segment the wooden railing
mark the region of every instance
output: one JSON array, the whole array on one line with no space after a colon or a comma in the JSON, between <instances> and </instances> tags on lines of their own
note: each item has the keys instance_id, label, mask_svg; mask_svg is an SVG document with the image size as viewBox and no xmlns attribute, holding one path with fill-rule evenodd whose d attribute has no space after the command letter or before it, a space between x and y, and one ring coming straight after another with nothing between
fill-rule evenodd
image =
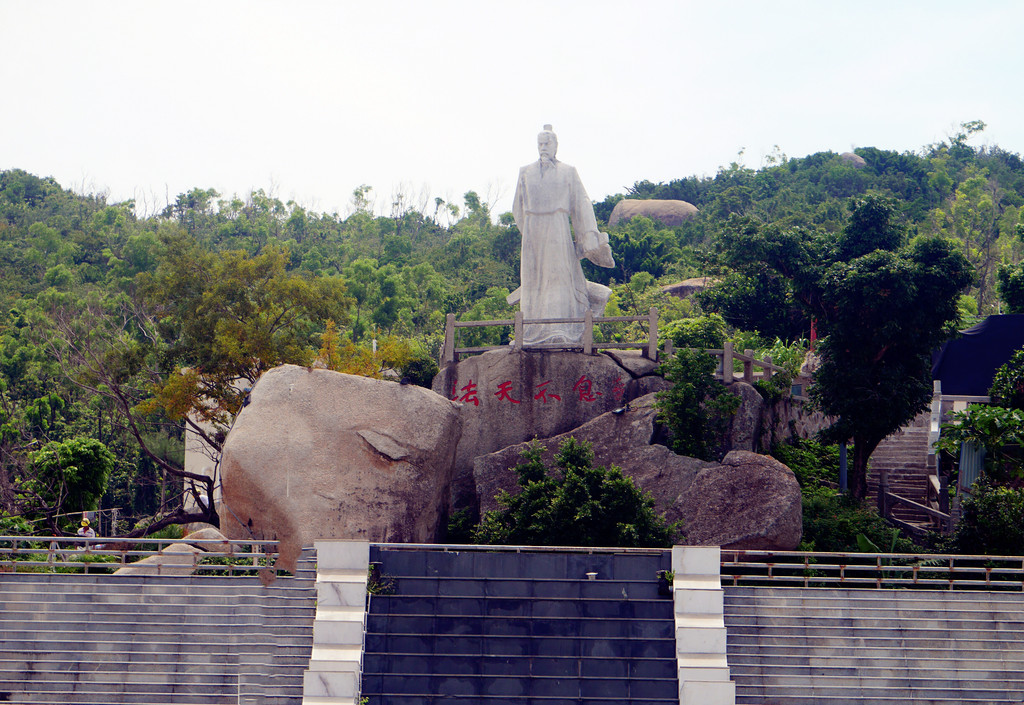
<instances>
[{"instance_id":1,"label":"wooden railing","mask_svg":"<svg viewBox=\"0 0 1024 705\"><path fill-rule=\"evenodd\" d=\"M774 365L771 356L766 356L762 359L754 358L754 350L747 349L742 353L736 351L731 341L725 341L723 349L704 349L704 352L710 354L718 359L715 376L726 384L730 384L738 378L750 384L760 380L770 380L776 373L785 372L784 368ZM665 356L670 356L675 353L670 340L666 342ZM741 373L737 374L737 367L742 369Z\"/></svg>"},{"instance_id":2,"label":"wooden railing","mask_svg":"<svg viewBox=\"0 0 1024 705\"><path fill-rule=\"evenodd\" d=\"M273 566L276 562L278 542L250 540L242 541L139 538L138 539L112 538L0 536L0 572L20 572L45 573L52 572L109 573L121 567L131 565L142 559L158 555L161 550L175 544L185 544L199 548L200 552L191 554L193 573L233 576L250 575L255 571ZM177 553L175 557L179 568L183 554ZM160 575L161 567L158 563L152 568Z\"/></svg>"}]
</instances>

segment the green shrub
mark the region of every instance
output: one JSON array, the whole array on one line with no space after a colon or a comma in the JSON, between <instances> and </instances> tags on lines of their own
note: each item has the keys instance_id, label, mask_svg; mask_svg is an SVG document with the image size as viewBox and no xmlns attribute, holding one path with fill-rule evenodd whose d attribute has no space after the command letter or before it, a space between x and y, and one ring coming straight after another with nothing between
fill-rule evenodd
<instances>
[{"instance_id":1,"label":"green shrub","mask_svg":"<svg viewBox=\"0 0 1024 705\"><path fill-rule=\"evenodd\" d=\"M944 424L936 448L956 456L959 452L961 443L971 443L986 448L985 471L993 478L1004 481L1014 477L1024 477L1024 460L1020 456L1019 450L1024 440L1024 411L1017 408L971 404L966 410L952 414L952 423Z\"/></svg>"},{"instance_id":2,"label":"green shrub","mask_svg":"<svg viewBox=\"0 0 1024 705\"><path fill-rule=\"evenodd\" d=\"M1024 348L1015 352L1008 361L996 371L989 393L993 403L1003 407L1015 409L1024 409Z\"/></svg>"},{"instance_id":3,"label":"green shrub","mask_svg":"<svg viewBox=\"0 0 1024 705\"><path fill-rule=\"evenodd\" d=\"M729 393L713 376L716 365L714 358L704 352L684 348L677 350L675 355L660 367L665 379L673 383L672 388L657 393L658 420L670 431L673 450L678 454L709 460L715 459L722 449L729 420L741 404L738 397Z\"/></svg>"},{"instance_id":4,"label":"green shrub","mask_svg":"<svg viewBox=\"0 0 1024 705\"><path fill-rule=\"evenodd\" d=\"M713 313L695 318L679 319L671 322L664 328L664 335L672 340L676 348L722 349L726 338L727 332L725 320L718 313Z\"/></svg>"},{"instance_id":5,"label":"green shrub","mask_svg":"<svg viewBox=\"0 0 1024 705\"><path fill-rule=\"evenodd\" d=\"M876 546L882 547L884 552L909 553L922 553L926 549L905 538L894 535L894 528L876 513L870 506L855 499L850 494L822 493L803 496L803 537L801 545L802 550L834 552L861 552L861 544L858 540L858 535L862 535Z\"/></svg>"},{"instance_id":6,"label":"green shrub","mask_svg":"<svg viewBox=\"0 0 1024 705\"><path fill-rule=\"evenodd\" d=\"M771 449L770 455L784 464L793 471L804 494L813 494L822 488L832 490L838 487L839 477L839 447L835 445L827 445L811 440L796 439L792 442L777 445Z\"/></svg>"},{"instance_id":7,"label":"green shrub","mask_svg":"<svg viewBox=\"0 0 1024 705\"><path fill-rule=\"evenodd\" d=\"M1024 545L1024 489L998 486L984 476L973 485L971 494L965 496L962 506L962 515L946 545L947 550L956 553L992 555L1019 555Z\"/></svg>"},{"instance_id":8,"label":"green shrub","mask_svg":"<svg viewBox=\"0 0 1024 705\"><path fill-rule=\"evenodd\" d=\"M535 444L522 453L522 463L515 468L521 490L516 496L503 491L496 498L503 509L487 512L475 532L475 542L483 544L658 547L669 547L679 527L667 524L654 510L654 503L649 493L643 492L615 466L609 469L592 467L593 453L589 445L569 438L561 446L555 458L558 471L549 471L540 458L543 448Z\"/></svg>"}]
</instances>

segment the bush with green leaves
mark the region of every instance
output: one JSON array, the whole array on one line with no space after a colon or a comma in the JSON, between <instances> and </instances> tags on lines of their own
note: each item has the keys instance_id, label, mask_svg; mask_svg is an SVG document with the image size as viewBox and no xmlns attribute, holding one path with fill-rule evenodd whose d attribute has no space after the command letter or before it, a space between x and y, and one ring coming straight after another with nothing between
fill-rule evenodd
<instances>
[{"instance_id":1,"label":"bush with green leaves","mask_svg":"<svg viewBox=\"0 0 1024 705\"><path fill-rule=\"evenodd\" d=\"M984 476L973 485L970 495L965 495L962 506L962 515L946 545L946 549L956 553L990 555L1019 555L1024 547L1024 489L996 485L991 479Z\"/></svg>"},{"instance_id":2,"label":"bush with green leaves","mask_svg":"<svg viewBox=\"0 0 1024 705\"><path fill-rule=\"evenodd\" d=\"M655 512L653 498L638 487L616 467L593 467L593 452L589 444L570 437L560 447L554 459L557 469L549 470L542 461L543 447L534 444L522 454L522 462L515 469L521 489L516 495L503 491L496 497L502 508L485 514L474 533L476 544L650 547L669 547L678 530L677 526L668 524Z\"/></svg>"},{"instance_id":3,"label":"bush with green leaves","mask_svg":"<svg viewBox=\"0 0 1024 705\"><path fill-rule=\"evenodd\" d=\"M105 491L110 473L116 461L115 455L100 441L85 437L77 437L64 441L52 441L29 456L34 477L29 488L51 508L59 512L73 512L96 509L99 501Z\"/></svg>"},{"instance_id":4,"label":"bush with green leaves","mask_svg":"<svg viewBox=\"0 0 1024 705\"><path fill-rule=\"evenodd\" d=\"M666 326L663 332L665 336L671 340L676 348L722 349L727 336L727 329L725 321L717 312L694 318L679 319L671 322Z\"/></svg>"},{"instance_id":5,"label":"bush with green leaves","mask_svg":"<svg viewBox=\"0 0 1024 705\"><path fill-rule=\"evenodd\" d=\"M682 348L660 368L665 379L673 383L672 388L657 393L658 420L670 431L672 448L677 454L709 460L716 459L723 449L729 420L739 407L740 400L713 377L716 365L714 357L695 349Z\"/></svg>"},{"instance_id":6,"label":"bush with green leaves","mask_svg":"<svg viewBox=\"0 0 1024 705\"><path fill-rule=\"evenodd\" d=\"M1024 348L1015 352L1007 362L996 371L989 393L993 403L1003 407L1018 409L1024 409Z\"/></svg>"},{"instance_id":7,"label":"bush with green leaves","mask_svg":"<svg viewBox=\"0 0 1024 705\"><path fill-rule=\"evenodd\" d=\"M779 444L772 448L770 454L792 470L805 495L815 494L824 489L830 494L838 487L839 475L839 447L835 445L827 445L811 440L795 439L789 443Z\"/></svg>"},{"instance_id":8,"label":"bush with green leaves","mask_svg":"<svg viewBox=\"0 0 1024 705\"><path fill-rule=\"evenodd\" d=\"M936 448L956 456L959 452L961 443L969 443L986 448L985 470L992 478L1003 481L1024 476L1024 461L1019 454L1020 447L1024 442L1024 412L1020 409L971 403L965 411L952 413L952 423L942 425L942 435L936 443Z\"/></svg>"},{"instance_id":9,"label":"bush with green leaves","mask_svg":"<svg viewBox=\"0 0 1024 705\"><path fill-rule=\"evenodd\" d=\"M927 550L908 539L894 535L892 526L877 514L867 503L859 501L847 493L823 493L804 495L803 508L803 535L801 545L801 550L835 552L863 552L864 542L858 540L858 536L863 536L873 545L881 548L884 552L907 553L920 553Z\"/></svg>"}]
</instances>

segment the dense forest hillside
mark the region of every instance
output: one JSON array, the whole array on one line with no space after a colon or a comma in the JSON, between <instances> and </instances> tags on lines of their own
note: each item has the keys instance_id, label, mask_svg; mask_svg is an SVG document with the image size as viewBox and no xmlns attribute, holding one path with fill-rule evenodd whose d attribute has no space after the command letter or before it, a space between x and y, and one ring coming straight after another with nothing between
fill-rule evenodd
<instances>
[{"instance_id":1,"label":"dense forest hillside","mask_svg":"<svg viewBox=\"0 0 1024 705\"><path fill-rule=\"evenodd\" d=\"M199 187L180 195L157 216L139 218L132 202L108 203L103 197L73 193L50 179L13 169L0 174L0 530L62 530L69 525L63 513L116 506L131 527L192 517L182 503L182 433L191 416L215 424L208 441L216 448L246 392L264 370L283 362L327 364L330 368L374 376L390 368L426 384L436 367L445 313L476 320L511 316L505 296L518 285L519 235L510 213L496 214L471 190L459 204L438 199L416 208L402 193L394 197L387 215L371 213L369 185L354 191L349 216L313 212L258 189L242 198ZM956 242L976 273L959 306L965 318L1001 310L998 280L1020 277L1024 250L1024 164L1018 154L967 144L983 123L968 123L950 140L909 154L863 147L853 156L822 152L795 159L777 153L758 171L732 164L711 177L687 177L665 183L641 182L594 205L602 223L621 198L682 198L701 209L697 218L673 229L640 217L609 230L617 265L613 270L588 269L588 276L613 285L609 313L640 313L657 304L670 334L697 316L717 312L743 347L773 348L777 360L809 335L813 307L801 298L800 281L767 264L784 246L812 246L839 262L854 203L888 203L898 215L900 243L942 238ZM660 286L698 275L716 275L722 283L692 302L667 297ZM507 342L510 330L472 329L470 344ZM601 336L630 336L630 331L608 329ZM195 477L195 494L209 491Z\"/></svg>"}]
</instances>

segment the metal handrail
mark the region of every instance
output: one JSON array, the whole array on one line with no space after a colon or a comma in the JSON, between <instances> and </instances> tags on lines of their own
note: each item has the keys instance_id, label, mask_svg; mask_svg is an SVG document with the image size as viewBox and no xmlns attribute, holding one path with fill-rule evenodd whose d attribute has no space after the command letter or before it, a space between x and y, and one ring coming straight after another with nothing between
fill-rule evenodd
<instances>
[{"instance_id":1,"label":"metal handrail","mask_svg":"<svg viewBox=\"0 0 1024 705\"><path fill-rule=\"evenodd\" d=\"M772 586L896 588L1012 590L1024 592L1024 556L1006 556L933 554L865 553L734 550L722 549L722 585L749 585Z\"/></svg>"},{"instance_id":2,"label":"metal handrail","mask_svg":"<svg viewBox=\"0 0 1024 705\"><path fill-rule=\"evenodd\" d=\"M171 545L184 544L198 548L200 552L192 555L193 572L200 574L250 575L255 571L273 567L276 562L278 541L261 540L179 539L151 538L25 536L0 536L0 572L54 572L58 569L69 569L94 574L135 564L141 559L161 555L161 551ZM211 563L209 559L226 559L220 563ZM157 550L140 548L157 544ZM155 569L159 575L162 567L158 564Z\"/></svg>"},{"instance_id":3,"label":"metal handrail","mask_svg":"<svg viewBox=\"0 0 1024 705\"><path fill-rule=\"evenodd\" d=\"M402 543L373 543L372 546L390 550L433 550L445 552L475 552L546 553L586 553L591 554L610 553L627 553L637 555L659 555L672 550L668 548L629 547L592 547L570 546L531 546L476 544L424 544Z\"/></svg>"}]
</instances>

